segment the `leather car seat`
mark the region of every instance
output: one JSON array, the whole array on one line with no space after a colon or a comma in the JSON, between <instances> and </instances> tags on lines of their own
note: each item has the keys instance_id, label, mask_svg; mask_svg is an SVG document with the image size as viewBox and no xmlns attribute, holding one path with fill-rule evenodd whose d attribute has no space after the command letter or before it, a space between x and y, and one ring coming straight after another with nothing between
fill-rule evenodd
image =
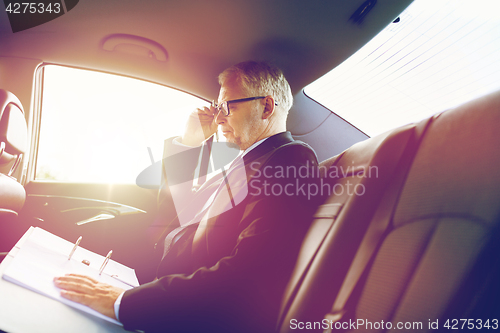
<instances>
[{"instance_id":1,"label":"leather car seat","mask_svg":"<svg viewBox=\"0 0 500 333\"><path fill-rule=\"evenodd\" d=\"M23 206L26 198L26 193L23 186L13 176L19 166L27 147L27 139L28 131L23 108L21 103L15 95L8 91L0 89L0 223L4 223L15 219Z\"/></svg>"}]
</instances>

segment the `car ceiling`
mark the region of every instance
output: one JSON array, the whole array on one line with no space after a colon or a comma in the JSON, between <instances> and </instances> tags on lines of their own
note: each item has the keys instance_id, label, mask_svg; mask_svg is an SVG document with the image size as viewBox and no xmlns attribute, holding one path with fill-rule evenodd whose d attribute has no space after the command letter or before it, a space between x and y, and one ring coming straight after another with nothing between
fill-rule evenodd
<instances>
[{"instance_id":1,"label":"car ceiling","mask_svg":"<svg viewBox=\"0 0 500 333\"><path fill-rule=\"evenodd\" d=\"M410 4L412 0L314 0L310 1L298 0L251 1L239 0L151 0L147 1L129 0L84 0L62 16L39 26L15 33L11 30L5 9L0 12L0 56L38 59L44 62L90 68L137 77L179 88L206 98L212 98L217 95L218 85L215 79L218 73L232 64L250 59L271 61L283 69L295 93L346 59L392 21ZM115 34L128 34L158 43L169 54L166 62L147 57L131 48L116 48L112 51L103 50L104 40ZM369 3L376 3L360 25L349 20L353 12Z\"/></svg>"}]
</instances>

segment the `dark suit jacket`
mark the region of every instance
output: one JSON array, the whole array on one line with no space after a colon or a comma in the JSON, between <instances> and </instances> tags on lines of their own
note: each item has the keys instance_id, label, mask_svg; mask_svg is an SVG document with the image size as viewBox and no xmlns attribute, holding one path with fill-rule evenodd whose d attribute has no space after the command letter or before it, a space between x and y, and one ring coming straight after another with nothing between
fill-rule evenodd
<instances>
[{"instance_id":1,"label":"dark suit jacket","mask_svg":"<svg viewBox=\"0 0 500 333\"><path fill-rule=\"evenodd\" d=\"M302 142L294 141L289 131L272 136L243 157L244 166L247 173L248 193L241 203L219 215L209 219L203 227L193 228L182 236L163 259L158 269L158 279L125 292L118 316L126 329L167 332L270 332L274 330L283 291L290 276L298 253L301 241L310 223L312 214L317 206L316 196L310 196L317 184L317 159L313 150Z\"/></svg>"}]
</instances>

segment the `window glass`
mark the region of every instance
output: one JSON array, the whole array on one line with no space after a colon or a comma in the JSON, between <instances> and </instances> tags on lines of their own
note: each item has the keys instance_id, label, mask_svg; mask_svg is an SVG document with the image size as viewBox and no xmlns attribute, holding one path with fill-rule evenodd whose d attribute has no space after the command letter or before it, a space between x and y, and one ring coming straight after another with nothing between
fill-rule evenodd
<instances>
[{"instance_id":1,"label":"window glass","mask_svg":"<svg viewBox=\"0 0 500 333\"><path fill-rule=\"evenodd\" d=\"M44 72L40 136L36 175L36 179L70 182L99 183L135 183L137 176L154 161L158 162L162 157L164 140L170 137L181 135L189 113L196 108L209 105L206 101L186 93L160 85L131 78L91 71L52 65L46 65Z\"/></svg>"},{"instance_id":2,"label":"window glass","mask_svg":"<svg viewBox=\"0 0 500 333\"><path fill-rule=\"evenodd\" d=\"M499 0L415 0L400 16L400 22L391 24L351 57L328 73L304 89L306 94L345 119L368 135L373 136L390 129L423 119L441 111L454 107L500 88L500 11L496 10Z\"/></svg>"}]
</instances>

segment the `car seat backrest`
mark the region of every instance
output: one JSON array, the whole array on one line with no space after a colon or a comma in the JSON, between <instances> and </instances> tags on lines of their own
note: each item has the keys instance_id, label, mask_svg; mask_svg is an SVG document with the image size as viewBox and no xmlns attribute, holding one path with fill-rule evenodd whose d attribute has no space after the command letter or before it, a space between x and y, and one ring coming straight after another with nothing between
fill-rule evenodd
<instances>
[{"instance_id":1,"label":"car seat backrest","mask_svg":"<svg viewBox=\"0 0 500 333\"><path fill-rule=\"evenodd\" d=\"M15 95L5 90L0 89L0 169L2 173L11 175L14 172L27 148L27 126L22 105ZM11 167L10 169L6 170L5 166Z\"/></svg>"},{"instance_id":2,"label":"car seat backrest","mask_svg":"<svg viewBox=\"0 0 500 333\"><path fill-rule=\"evenodd\" d=\"M11 176L19 165L22 157L26 150L27 146L27 126L22 105L15 95L5 90L0 89L0 219L2 222L11 216L17 216L17 214L24 204L26 194L22 185L15 179Z\"/></svg>"},{"instance_id":3,"label":"car seat backrest","mask_svg":"<svg viewBox=\"0 0 500 333\"><path fill-rule=\"evenodd\" d=\"M383 192L391 180L396 165L415 132L415 125L409 125L356 144L345 152L321 163L320 167L323 177L320 185L322 194L328 196L326 202L319 208L304 240L296 266L285 292L282 303L279 323L286 329L291 314L295 317L308 318L319 314L324 315L331 306L331 301L338 291L363 234L377 206ZM362 222L351 224L343 223L350 220ZM321 299L315 296L322 294Z\"/></svg>"},{"instance_id":4,"label":"car seat backrest","mask_svg":"<svg viewBox=\"0 0 500 333\"><path fill-rule=\"evenodd\" d=\"M323 229L324 236L316 230L319 220L315 220L303 244L304 249L317 247L313 255L311 249L302 251L285 296L286 303L278 326L281 332L291 332L298 328L291 323L316 323L316 331L325 329L323 318L343 321L360 318L371 323L389 322L423 322L423 330L428 329L428 321L441 319L453 309L457 314L470 308L474 297L463 298L464 290L472 288L468 284L487 280L492 274L488 268L498 265L498 248L490 245L498 238L498 223L500 215L500 173L497 169L500 164L500 136L495 128L500 122L500 92L439 115L428 128L413 158L409 172L398 172L397 164L402 155L396 148L406 149L406 142L389 139L399 133L412 130L405 127L368 140L347 150L339 163L348 155L346 162L368 161L369 165L378 166L379 176L376 183L361 179L366 191L362 196L353 196L347 199L333 195L326 201L343 205L331 227ZM356 269L356 259L364 256L371 260L363 267L363 273L345 308L331 310L336 299L346 293L345 287ZM364 244L373 232L381 233L378 244L372 252L364 253ZM382 232L374 227L373 220L379 219L381 210L388 223ZM395 199L386 213L379 203L392 195ZM401 184L384 176L384 172L403 174ZM480 274L474 274L479 262L483 265ZM365 330L386 331L381 328L365 327ZM361 145L372 146L370 150L359 149ZM306 266L304 257L312 258ZM417 126L422 127L427 120Z\"/></svg>"},{"instance_id":5,"label":"car seat backrest","mask_svg":"<svg viewBox=\"0 0 500 333\"><path fill-rule=\"evenodd\" d=\"M500 123L500 91L443 114L432 124L418 151L401 194L392 222L392 228L383 241L368 275L355 312L355 317L375 321L407 322L424 322L424 329L429 321L441 320L451 306L458 307L452 301L465 289L474 287L464 285L467 275L478 273L475 282L486 278L487 274L473 271L474 264L480 259L496 261L499 254L483 253L492 239L497 239L500 213L500 155L498 151L500 144L500 134L497 128ZM461 304L465 309L471 304Z\"/></svg>"}]
</instances>

